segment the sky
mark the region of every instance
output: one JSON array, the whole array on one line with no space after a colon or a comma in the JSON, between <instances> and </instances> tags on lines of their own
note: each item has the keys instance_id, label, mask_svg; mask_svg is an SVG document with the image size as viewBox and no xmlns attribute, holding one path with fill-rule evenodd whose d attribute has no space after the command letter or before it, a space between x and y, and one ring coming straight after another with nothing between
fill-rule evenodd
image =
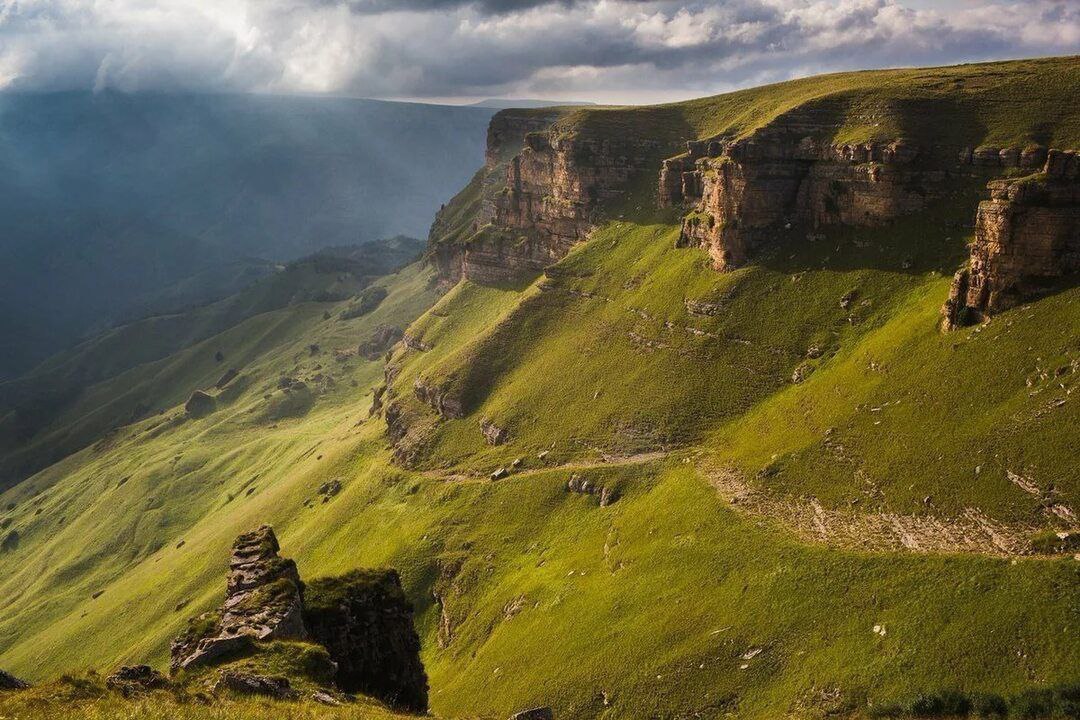
<instances>
[{"instance_id":1,"label":"sky","mask_svg":"<svg viewBox=\"0 0 1080 720\"><path fill-rule=\"evenodd\" d=\"M12 90L185 91L327 94L456 103L488 98L531 98L626 104L671 101L836 70L954 63L1049 55L1080 54L1080 0L722 0L715 2L629 0L63 0L0 0L0 88Z\"/></svg>"}]
</instances>

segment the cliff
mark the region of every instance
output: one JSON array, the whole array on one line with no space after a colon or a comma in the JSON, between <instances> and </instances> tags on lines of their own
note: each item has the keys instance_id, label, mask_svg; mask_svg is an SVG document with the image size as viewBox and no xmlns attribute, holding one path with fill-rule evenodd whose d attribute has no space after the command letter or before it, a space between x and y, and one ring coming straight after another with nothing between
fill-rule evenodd
<instances>
[{"instance_id":1,"label":"cliff","mask_svg":"<svg viewBox=\"0 0 1080 720\"><path fill-rule=\"evenodd\" d=\"M949 329L980 320L1014 306L1025 299L1037 295L1061 277L1080 272L1080 156L1073 152L1050 150L1041 172L1027 177L995 180L989 184L990 198L979 204L976 216L975 238L970 248L970 261L956 273L949 296L942 309L943 327Z\"/></svg>"},{"instance_id":2,"label":"cliff","mask_svg":"<svg viewBox=\"0 0 1080 720\"><path fill-rule=\"evenodd\" d=\"M482 284L508 283L537 274L564 256L591 231L604 209L610 208L639 181L648 182L669 143L644 133L610 134L585 127L571 127L559 122L564 114L506 111L496 114L489 129L486 164L470 187L442 211L432 226L430 251L444 280L452 282L463 277ZM462 206L470 206L470 212L461 213Z\"/></svg>"}]
</instances>

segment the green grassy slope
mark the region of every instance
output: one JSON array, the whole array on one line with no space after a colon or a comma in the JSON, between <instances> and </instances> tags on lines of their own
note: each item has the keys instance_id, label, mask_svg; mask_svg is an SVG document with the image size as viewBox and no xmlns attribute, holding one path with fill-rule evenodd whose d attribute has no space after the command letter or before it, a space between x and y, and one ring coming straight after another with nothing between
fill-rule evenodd
<instances>
[{"instance_id":1,"label":"green grassy slope","mask_svg":"<svg viewBox=\"0 0 1080 720\"><path fill-rule=\"evenodd\" d=\"M340 321L346 303L298 303L257 316L117 382L213 383L204 355L219 344L244 360L245 379L205 418L179 421L177 408L123 429L0 495L0 523L20 533L18 545L0 553L0 667L33 679L139 659L164 664L170 641L189 616L220 602L228 547L238 532L268 521L305 578L383 564L396 567L415 606L436 715L496 717L543 703L570 718L868 716L926 692L999 693L1020 717L1037 690L1080 683L1080 564L1071 554L1013 557L984 553L876 551L804 541L781 513L810 501L850 517L914 517L945 528L977 510L981 518L1024 534L1061 522L1046 509L1080 507L1075 448L1080 292L1073 281L980 327L942 336L936 314L964 248L981 181L975 179L926 211L885 228L829 231L811 240L795 228L752 266L717 275L702 250L674 249L675 217L645 207L605 224L548 274L523 288L484 287L465 282L437 297L431 270L415 265L381 282L390 295L371 315ZM390 393L413 423L414 468L394 464L382 418L367 418L371 390L382 382L383 363L332 357L387 322L403 325L430 350L395 349ZM733 473L781 511L762 514L746 503L729 503L710 483L718 469ZM465 417L444 420L414 395L416 381L462 399ZM614 504L566 490L572 472L616 493ZM298 406L276 387L280 375L305 379L314 397ZM489 447L479 429L485 417L508 429L508 444ZM324 504L316 489L333 476L343 480L341 493ZM486 473L519 457L521 468L492 483Z\"/></svg>"},{"instance_id":2,"label":"green grassy slope","mask_svg":"<svg viewBox=\"0 0 1080 720\"><path fill-rule=\"evenodd\" d=\"M184 312L153 316L110 330L44 362L22 378L0 384L0 487L5 487L85 446L103 433L185 400L192 389L213 384L227 368L242 368L265 349L253 340L273 332L274 312L302 302L323 302L325 311L334 310L334 302L357 295L378 276L414 258L417 241L397 238L316 255L297 262L228 298ZM243 324L255 318L253 326Z\"/></svg>"},{"instance_id":3,"label":"green grassy slope","mask_svg":"<svg viewBox=\"0 0 1080 720\"><path fill-rule=\"evenodd\" d=\"M1072 57L984 63L934 68L863 71L822 75L673 104L635 108L586 107L568 112L558 123L565 131L604 134L645 129L655 140L674 140L728 135L742 138L796 109L816 111L831 123L829 140L842 143L905 138L928 146L977 146L983 144L1022 146L1029 142L1068 148L1080 145L1080 120L1072 108L1080 89L1080 57Z\"/></svg>"}]
</instances>

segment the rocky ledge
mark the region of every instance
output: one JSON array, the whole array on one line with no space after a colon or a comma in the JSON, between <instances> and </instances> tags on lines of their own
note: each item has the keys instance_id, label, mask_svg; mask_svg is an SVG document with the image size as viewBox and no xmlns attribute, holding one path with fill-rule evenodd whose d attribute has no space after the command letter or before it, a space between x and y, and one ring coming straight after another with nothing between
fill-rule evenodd
<instances>
[{"instance_id":1,"label":"rocky ledge","mask_svg":"<svg viewBox=\"0 0 1080 720\"><path fill-rule=\"evenodd\" d=\"M994 180L989 183L990 199L980 203L976 215L975 235L967 265L955 274L949 296L942 309L943 328L947 330L978 321L1014 306L1029 297L1037 295L1047 286L1064 276L1080 272L1080 154L1050 149L1041 172L1020 178Z\"/></svg>"},{"instance_id":2,"label":"rocky ledge","mask_svg":"<svg viewBox=\"0 0 1080 720\"><path fill-rule=\"evenodd\" d=\"M824 225L874 226L919 210L946 190L946 155L938 148L922 148L905 139L855 144L828 144L817 139L831 134L810 111L795 111L749 137L736 139L723 136L688 142L685 154L664 161L659 176L658 199L661 206L689 208L683 220L678 247L702 247L710 253L715 269L726 270L745 264L755 249L770 236L770 230L795 223L817 228Z\"/></svg>"},{"instance_id":3,"label":"rocky ledge","mask_svg":"<svg viewBox=\"0 0 1080 720\"><path fill-rule=\"evenodd\" d=\"M395 707L423 713L427 709L427 678L419 657L420 641L413 626L412 607L405 596L395 570L359 570L340 577L321 578L305 586L292 560L280 558L277 537L268 525L239 536L232 549L225 601L219 609L192 619L186 632L172 643L171 672L193 671L259 655L268 640L304 641L318 647L338 692L367 694ZM297 697L286 678L270 677L229 669L218 676L217 689L289 699ZM126 687L154 678L145 668L126 668L117 682Z\"/></svg>"}]
</instances>

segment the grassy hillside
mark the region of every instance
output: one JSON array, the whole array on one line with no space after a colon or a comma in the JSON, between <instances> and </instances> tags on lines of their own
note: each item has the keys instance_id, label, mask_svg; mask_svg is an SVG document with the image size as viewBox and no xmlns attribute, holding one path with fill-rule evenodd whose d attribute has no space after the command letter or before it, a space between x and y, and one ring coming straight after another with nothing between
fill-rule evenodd
<instances>
[{"instance_id":1,"label":"grassy hillside","mask_svg":"<svg viewBox=\"0 0 1080 720\"><path fill-rule=\"evenodd\" d=\"M330 97L168 93L73 92L0 93L0 164L7 170L0 182L0 378L15 377L52 354L113 325L150 312L175 311L192 303L217 299L241 289L223 269L236 264L256 272L265 262L284 263L322 248L404 233L421 237L433 213L464 183L483 157L484 130L493 110Z\"/></svg>"},{"instance_id":2,"label":"grassy hillside","mask_svg":"<svg viewBox=\"0 0 1080 720\"><path fill-rule=\"evenodd\" d=\"M396 567L416 611L435 714L444 717L502 717L526 707L551 704L560 718L719 717L796 718L948 715L949 708L1001 709L1015 717L1071 717L1080 680L1080 564L1071 550L1047 540L1080 505L1075 387L1080 366L1080 288L1069 278L1056 291L961 333L940 334L937 313L964 248L982 180L974 177L926 211L885 228L820 232L811 237L794 228L752 266L718 275L703 250L675 249L676 217L633 200L546 275L520 287L485 287L464 281L440 296L432 270L418 264L379 281L388 297L371 313L343 320L354 300L296 302L245 318L216 336L100 383L102 396L146 384L160 396L166 412L124 426L0 495L0 538L19 533L0 553L0 667L33 680L136 660L162 664L186 617L220 603L228 546L239 532L270 522L304 578L379 565ZM406 327L418 350L398 345L387 360L394 376L388 394L410 421L410 467L395 463L383 418L367 414L385 363L347 354L385 322ZM241 376L219 393L213 413L189 419L178 406L192 387L213 385L220 370L213 352L243 359ZM414 393L417 383L461 399L464 418L443 419ZM489 446L480 430L485 419L509 431L508 443ZM690 117L698 106L735 104L722 97L662 109ZM323 503L316 489L329 478L341 478L341 493ZM1014 66L1058 69L1075 82L1074 62ZM305 381L300 397L279 388L281 376ZM520 459L508 478L492 482L487 474ZM572 492L573 475L606 492ZM587 109L596 118L649 112ZM295 279L307 291L323 287L312 274ZM58 427L79 426L78 414L56 420Z\"/></svg>"}]
</instances>

